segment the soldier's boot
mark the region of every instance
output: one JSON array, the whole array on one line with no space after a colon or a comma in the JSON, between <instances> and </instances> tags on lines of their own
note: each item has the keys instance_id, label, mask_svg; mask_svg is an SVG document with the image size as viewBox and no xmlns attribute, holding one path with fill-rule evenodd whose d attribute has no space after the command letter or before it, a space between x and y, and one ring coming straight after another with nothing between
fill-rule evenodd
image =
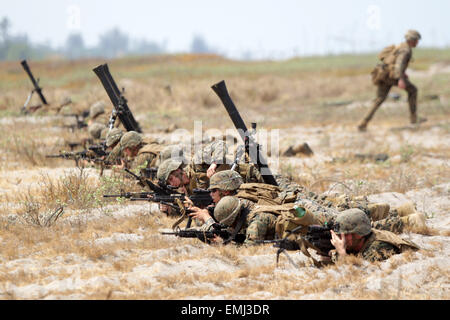
<instances>
[{"instance_id":1,"label":"soldier's boot","mask_svg":"<svg viewBox=\"0 0 450 320\"><path fill-rule=\"evenodd\" d=\"M413 124L419 124L427 121L427 118L421 117L417 117L417 115L418 114L414 113L410 115L410 123Z\"/></svg>"},{"instance_id":2,"label":"soldier's boot","mask_svg":"<svg viewBox=\"0 0 450 320\"><path fill-rule=\"evenodd\" d=\"M368 122L365 120L364 120L357 126L359 127L357 127L360 132L364 132L367 131L367 126Z\"/></svg>"},{"instance_id":3,"label":"soldier's boot","mask_svg":"<svg viewBox=\"0 0 450 320\"><path fill-rule=\"evenodd\" d=\"M306 142L302 144L300 144L295 146L292 150L295 153L293 154L297 154L299 153L304 154L309 156L315 154Z\"/></svg>"}]
</instances>

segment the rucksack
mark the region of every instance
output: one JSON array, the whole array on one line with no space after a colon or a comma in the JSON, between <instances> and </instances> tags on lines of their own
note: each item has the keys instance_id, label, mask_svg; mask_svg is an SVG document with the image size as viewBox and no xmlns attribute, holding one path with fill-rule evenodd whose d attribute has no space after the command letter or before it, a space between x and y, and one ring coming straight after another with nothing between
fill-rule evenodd
<instances>
[{"instance_id":1,"label":"rucksack","mask_svg":"<svg viewBox=\"0 0 450 320\"><path fill-rule=\"evenodd\" d=\"M270 184L260 183L245 183L240 185L236 195L237 197L247 199L256 203L259 205L279 205L295 201L295 196L287 197L282 194L279 187Z\"/></svg>"},{"instance_id":2,"label":"rucksack","mask_svg":"<svg viewBox=\"0 0 450 320\"><path fill-rule=\"evenodd\" d=\"M393 70L395 66L395 61L397 57L400 47L396 45L391 45L384 48L377 56L381 62L377 64L371 73L372 82L376 85L378 85L388 80L391 75L393 74Z\"/></svg>"}]
</instances>

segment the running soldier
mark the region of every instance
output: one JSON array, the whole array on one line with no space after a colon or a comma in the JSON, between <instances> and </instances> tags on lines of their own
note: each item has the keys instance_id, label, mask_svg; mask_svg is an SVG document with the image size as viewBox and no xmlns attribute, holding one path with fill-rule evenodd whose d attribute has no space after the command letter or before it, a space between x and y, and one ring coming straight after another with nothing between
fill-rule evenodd
<instances>
[{"instance_id":1,"label":"running soldier","mask_svg":"<svg viewBox=\"0 0 450 320\"><path fill-rule=\"evenodd\" d=\"M378 56L382 63L378 64L372 72L372 81L377 87L377 96L369 112L358 127L359 131L366 131L368 123L372 118L377 110L385 100L392 86L396 86L407 91L410 115L410 122L414 124L426 121L426 118L417 118L417 88L409 80L405 72L412 57L412 49L417 46L421 36L416 30L409 30L405 35L406 42L396 45L392 45L383 49Z\"/></svg>"}]
</instances>

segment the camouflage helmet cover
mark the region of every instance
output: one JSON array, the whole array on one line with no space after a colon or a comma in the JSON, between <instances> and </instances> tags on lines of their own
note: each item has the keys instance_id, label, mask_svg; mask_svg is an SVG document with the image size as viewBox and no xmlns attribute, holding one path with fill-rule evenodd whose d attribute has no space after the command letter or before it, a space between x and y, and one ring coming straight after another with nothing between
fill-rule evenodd
<instances>
[{"instance_id":1,"label":"camouflage helmet cover","mask_svg":"<svg viewBox=\"0 0 450 320\"><path fill-rule=\"evenodd\" d=\"M226 170L215 173L210 180L209 190L215 189L215 188L223 190L235 190L239 188L242 183L244 183L243 179L239 173L233 170Z\"/></svg>"},{"instance_id":2,"label":"camouflage helmet cover","mask_svg":"<svg viewBox=\"0 0 450 320\"><path fill-rule=\"evenodd\" d=\"M92 118L94 118L99 115L104 113L105 111L105 106L104 102L100 101L97 102L91 105L89 115Z\"/></svg>"},{"instance_id":3,"label":"camouflage helmet cover","mask_svg":"<svg viewBox=\"0 0 450 320\"><path fill-rule=\"evenodd\" d=\"M355 208L345 210L339 213L335 221L337 228L336 233L342 234L346 234L355 233L361 236L368 235L371 231L371 223L369 218L362 210Z\"/></svg>"},{"instance_id":4,"label":"camouflage helmet cover","mask_svg":"<svg viewBox=\"0 0 450 320\"><path fill-rule=\"evenodd\" d=\"M157 179L166 183L168 178L171 173L181 167L183 163L181 160L173 159L168 159L164 161L163 161L158 168L157 173Z\"/></svg>"},{"instance_id":5,"label":"camouflage helmet cover","mask_svg":"<svg viewBox=\"0 0 450 320\"><path fill-rule=\"evenodd\" d=\"M92 138L96 139L100 139L102 130L106 127L102 124L97 122L95 122L89 126L88 131Z\"/></svg>"},{"instance_id":6,"label":"camouflage helmet cover","mask_svg":"<svg viewBox=\"0 0 450 320\"><path fill-rule=\"evenodd\" d=\"M183 159L183 148L177 145L171 145L166 147L161 151L161 152L159 156L160 158L160 162L163 162L168 159Z\"/></svg>"},{"instance_id":7,"label":"camouflage helmet cover","mask_svg":"<svg viewBox=\"0 0 450 320\"><path fill-rule=\"evenodd\" d=\"M109 128L108 127L104 127L101 131L100 138L101 140L105 140L107 135L109 131Z\"/></svg>"},{"instance_id":8,"label":"camouflage helmet cover","mask_svg":"<svg viewBox=\"0 0 450 320\"><path fill-rule=\"evenodd\" d=\"M242 207L241 201L237 197L233 196L225 196L218 202L214 210L214 217L218 222L227 226L232 226L238 215Z\"/></svg>"},{"instance_id":9,"label":"camouflage helmet cover","mask_svg":"<svg viewBox=\"0 0 450 320\"><path fill-rule=\"evenodd\" d=\"M107 133L106 138L106 147L109 147L119 142L124 133L123 132L121 129L117 128L113 128Z\"/></svg>"},{"instance_id":10,"label":"camouflage helmet cover","mask_svg":"<svg viewBox=\"0 0 450 320\"><path fill-rule=\"evenodd\" d=\"M122 135L122 137L120 139L120 144L122 149L128 148L132 148L137 146L141 144L143 140L142 141L142 136L138 133L134 131L129 131Z\"/></svg>"},{"instance_id":11,"label":"camouflage helmet cover","mask_svg":"<svg viewBox=\"0 0 450 320\"><path fill-rule=\"evenodd\" d=\"M405 35L405 38L407 41L412 40L420 40L421 38L421 36L419 32L415 30L408 30Z\"/></svg>"}]
</instances>

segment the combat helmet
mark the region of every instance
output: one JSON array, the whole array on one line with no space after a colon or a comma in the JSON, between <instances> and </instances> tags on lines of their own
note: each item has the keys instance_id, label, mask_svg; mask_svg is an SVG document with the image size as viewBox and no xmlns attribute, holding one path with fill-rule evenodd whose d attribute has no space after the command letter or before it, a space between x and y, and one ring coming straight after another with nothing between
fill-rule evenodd
<instances>
[{"instance_id":1,"label":"combat helmet","mask_svg":"<svg viewBox=\"0 0 450 320\"><path fill-rule=\"evenodd\" d=\"M99 115L105 113L105 106L104 102L100 101L99 101L95 103L90 107L89 116L93 119Z\"/></svg>"},{"instance_id":2,"label":"combat helmet","mask_svg":"<svg viewBox=\"0 0 450 320\"><path fill-rule=\"evenodd\" d=\"M420 40L421 38L421 36L419 32L415 30L408 30L405 35L405 38L407 41L412 40Z\"/></svg>"},{"instance_id":3,"label":"combat helmet","mask_svg":"<svg viewBox=\"0 0 450 320\"><path fill-rule=\"evenodd\" d=\"M143 142L142 137L140 134L134 131L129 131L122 135L120 139L120 145L122 149L122 150L126 148L131 148L135 147L139 145Z\"/></svg>"},{"instance_id":4,"label":"combat helmet","mask_svg":"<svg viewBox=\"0 0 450 320\"><path fill-rule=\"evenodd\" d=\"M209 190L215 189L228 190L232 191L238 189L243 182L241 175L237 172L233 170L225 170L215 173L210 179Z\"/></svg>"},{"instance_id":5,"label":"combat helmet","mask_svg":"<svg viewBox=\"0 0 450 320\"><path fill-rule=\"evenodd\" d=\"M335 220L335 232L339 234L346 234L355 233L361 236L367 236L371 231L371 223L369 218L362 210L355 208L344 210L338 214Z\"/></svg>"},{"instance_id":6,"label":"combat helmet","mask_svg":"<svg viewBox=\"0 0 450 320\"><path fill-rule=\"evenodd\" d=\"M101 138L101 134L102 130L106 127L102 124L97 122L95 122L89 126L88 131L92 138L96 139L100 139Z\"/></svg>"},{"instance_id":7,"label":"combat helmet","mask_svg":"<svg viewBox=\"0 0 450 320\"><path fill-rule=\"evenodd\" d=\"M218 202L214 210L214 217L218 222L227 226L232 226L238 215L242 207L242 204L239 198L234 196L225 196Z\"/></svg>"},{"instance_id":8,"label":"combat helmet","mask_svg":"<svg viewBox=\"0 0 450 320\"><path fill-rule=\"evenodd\" d=\"M114 128L110 130L106 136L106 147L110 147L115 144L119 142L121 138L124 134L122 130L118 128Z\"/></svg>"},{"instance_id":9,"label":"combat helmet","mask_svg":"<svg viewBox=\"0 0 450 320\"><path fill-rule=\"evenodd\" d=\"M105 140L109 131L109 128L108 127L104 127L101 131L100 138L101 140Z\"/></svg>"},{"instance_id":10,"label":"combat helmet","mask_svg":"<svg viewBox=\"0 0 450 320\"><path fill-rule=\"evenodd\" d=\"M167 183L167 180L170 174L174 171L181 167L183 164L182 160L178 159L168 159L164 161L163 161L158 168L157 173L157 179L163 182L163 183Z\"/></svg>"},{"instance_id":11,"label":"combat helmet","mask_svg":"<svg viewBox=\"0 0 450 320\"><path fill-rule=\"evenodd\" d=\"M183 159L183 148L177 145L169 145L171 146L167 146L160 152L159 157L161 163L168 159Z\"/></svg>"}]
</instances>

